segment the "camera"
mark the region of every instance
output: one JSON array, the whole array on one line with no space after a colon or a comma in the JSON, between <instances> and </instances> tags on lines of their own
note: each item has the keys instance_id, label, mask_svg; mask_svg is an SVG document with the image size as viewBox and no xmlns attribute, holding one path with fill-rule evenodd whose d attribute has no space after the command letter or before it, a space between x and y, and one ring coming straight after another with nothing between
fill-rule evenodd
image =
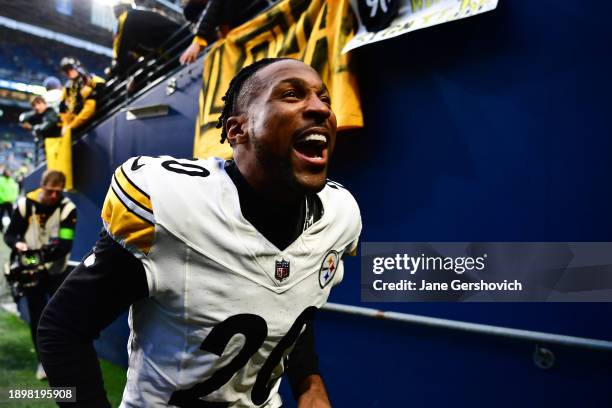
<instances>
[{"instance_id":1,"label":"camera","mask_svg":"<svg viewBox=\"0 0 612 408\"><path fill-rule=\"evenodd\" d=\"M23 252L17 253L12 257L12 262L6 264L4 273L11 290L12 297L16 300L23 296L23 290L27 288L31 288L38 285L42 276L46 271L41 250L28 250Z\"/></svg>"}]
</instances>

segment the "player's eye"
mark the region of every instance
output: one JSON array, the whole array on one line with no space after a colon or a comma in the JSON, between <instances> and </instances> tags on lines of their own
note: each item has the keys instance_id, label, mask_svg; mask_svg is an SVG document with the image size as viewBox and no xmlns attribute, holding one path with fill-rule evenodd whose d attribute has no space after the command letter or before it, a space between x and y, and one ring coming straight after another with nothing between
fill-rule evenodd
<instances>
[{"instance_id":1,"label":"player's eye","mask_svg":"<svg viewBox=\"0 0 612 408\"><path fill-rule=\"evenodd\" d=\"M282 94L282 97L287 98L297 98L298 96L298 94L296 90L292 89L287 89L289 90L285 90Z\"/></svg>"},{"instance_id":2,"label":"player's eye","mask_svg":"<svg viewBox=\"0 0 612 408\"><path fill-rule=\"evenodd\" d=\"M331 99L329 95L325 94L320 96L319 95L319 99L324 103L328 105L331 105Z\"/></svg>"}]
</instances>

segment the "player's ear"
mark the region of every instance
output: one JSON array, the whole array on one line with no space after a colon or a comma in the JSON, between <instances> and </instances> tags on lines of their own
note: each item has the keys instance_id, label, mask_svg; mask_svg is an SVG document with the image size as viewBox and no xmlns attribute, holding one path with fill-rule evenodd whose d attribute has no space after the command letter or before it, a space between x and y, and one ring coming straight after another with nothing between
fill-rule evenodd
<instances>
[{"instance_id":1,"label":"player's ear","mask_svg":"<svg viewBox=\"0 0 612 408\"><path fill-rule=\"evenodd\" d=\"M247 123L247 119L245 114L239 114L241 115L232 116L227 119L226 124L227 139L231 146L244 143L248 140Z\"/></svg>"}]
</instances>

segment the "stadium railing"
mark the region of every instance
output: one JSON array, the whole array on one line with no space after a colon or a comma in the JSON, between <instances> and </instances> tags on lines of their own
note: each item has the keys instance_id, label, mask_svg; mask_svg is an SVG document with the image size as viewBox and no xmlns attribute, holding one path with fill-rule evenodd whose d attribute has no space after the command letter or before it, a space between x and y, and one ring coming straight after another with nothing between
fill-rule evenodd
<instances>
[{"instance_id":1,"label":"stadium railing","mask_svg":"<svg viewBox=\"0 0 612 408\"><path fill-rule=\"evenodd\" d=\"M78 137L82 137L91 129L137 98L162 81L175 71L180 69L179 57L184 49L188 46L192 38L189 22L185 24L164 42L158 49L151 52L140 60L130 68L122 79L112 79L104 85L101 91L101 97L97 104L96 112L93 118L79 133Z\"/></svg>"}]
</instances>

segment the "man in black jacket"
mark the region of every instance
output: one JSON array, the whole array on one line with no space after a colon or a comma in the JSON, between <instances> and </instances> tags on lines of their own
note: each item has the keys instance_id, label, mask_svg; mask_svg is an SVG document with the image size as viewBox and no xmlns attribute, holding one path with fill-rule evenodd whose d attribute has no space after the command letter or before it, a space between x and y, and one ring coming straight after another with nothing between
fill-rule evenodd
<instances>
[{"instance_id":1,"label":"man in black jacket","mask_svg":"<svg viewBox=\"0 0 612 408\"><path fill-rule=\"evenodd\" d=\"M44 98L40 96L36 96L31 103L33 110L22 114L19 119L23 127L32 131L37 138L42 140L47 137L56 137L60 136L61 132L60 120L57 111L48 105Z\"/></svg>"},{"instance_id":2,"label":"man in black jacket","mask_svg":"<svg viewBox=\"0 0 612 408\"><path fill-rule=\"evenodd\" d=\"M28 130L31 130L34 136L35 148L35 163L39 164L39 153L44 147L43 142L45 138L53 138L61 136L61 122L57 110L53 107L48 105L47 101L42 96L36 96L31 103L33 110L21 114L19 118L22 127Z\"/></svg>"}]
</instances>

